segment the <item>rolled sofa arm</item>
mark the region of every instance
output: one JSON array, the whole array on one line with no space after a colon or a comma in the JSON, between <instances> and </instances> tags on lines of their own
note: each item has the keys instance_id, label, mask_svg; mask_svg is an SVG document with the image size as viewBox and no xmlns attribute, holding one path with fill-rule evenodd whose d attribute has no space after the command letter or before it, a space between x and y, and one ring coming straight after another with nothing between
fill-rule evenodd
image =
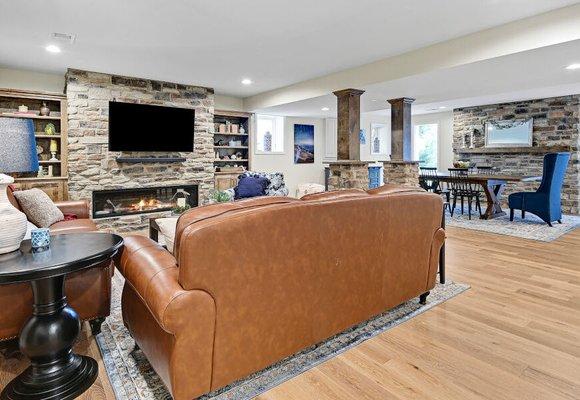
<instances>
[{"instance_id":1,"label":"rolled sofa arm","mask_svg":"<svg viewBox=\"0 0 580 400\"><path fill-rule=\"evenodd\" d=\"M90 218L89 206L89 202L86 200L80 200L76 201L67 201L55 202L55 205L60 209L63 214L72 214L76 215L80 219L86 219Z\"/></svg>"},{"instance_id":2,"label":"rolled sofa arm","mask_svg":"<svg viewBox=\"0 0 580 400\"><path fill-rule=\"evenodd\" d=\"M444 229L440 228L435 231L433 238L430 254L428 279L427 286L428 290L432 289L436 283L436 278L439 267L440 250L444 243L446 238L446 234Z\"/></svg>"},{"instance_id":3,"label":"rolled sofa arm","mask_svg":"<svg viewBox=\"0 0 580 400\"><path fill-rule=\"evenodd\" d=\"M170 389L175 399L191 399L209 391L211 386L212 363L216 308L214 300L207 292L199 290L184 290L178 282L178 269L175 259L170 253L155 242L143 236L127 236L125 240L125 246L120 256L119 269L125 278L125 286L123 290L123 317L125 324L141 348L156 371Z\"/></svg>"}]
</instances>

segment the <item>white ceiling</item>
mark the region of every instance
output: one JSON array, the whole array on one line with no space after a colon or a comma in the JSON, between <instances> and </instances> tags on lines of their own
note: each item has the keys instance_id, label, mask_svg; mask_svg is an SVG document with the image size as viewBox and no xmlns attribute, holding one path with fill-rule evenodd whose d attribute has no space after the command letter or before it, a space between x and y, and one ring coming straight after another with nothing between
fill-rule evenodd
<instances>
[{"instance_id":1,"label":"white ceiling","mask_svg":"<svg viewBox=\"0 0 580 400\"><path fill-rule=\"evenodd\" d=\"M68 67L214 87L218 93L244 97L377 60L572 4L579 0L258 0L245 1L235 0L85 0L19 1L0 0L0 66L63 73ZM64 51L59 54L50 54L44 51L52 32L76 34L75 44L57 43ZM251 78L255 83L247 87L240 84L241 78Z\"/></svg>"},{"instance_id":2,"label":"white ceiling","mask_svg":"<svg viewBox=\"0 0 580 400\"><path fill-rule=\"evenodd\" d=\"M411 97L416 99L413 105L413 113L418 114L450 110L460 107L497 103L580 93L580 70L571 71L564 68L568 65L580 62L580 40L565 43L487 60L458 67L440 70L374 85L364 88L366 91L361 98L361 111L379 114L385 113L389 107L386 100L401 97ZM328 95L260 110L258 112L289 116L328 117L336 117L336 96ZM329 107L330 111L322 111L321 107Z\"/></svg>"}]
</instances>

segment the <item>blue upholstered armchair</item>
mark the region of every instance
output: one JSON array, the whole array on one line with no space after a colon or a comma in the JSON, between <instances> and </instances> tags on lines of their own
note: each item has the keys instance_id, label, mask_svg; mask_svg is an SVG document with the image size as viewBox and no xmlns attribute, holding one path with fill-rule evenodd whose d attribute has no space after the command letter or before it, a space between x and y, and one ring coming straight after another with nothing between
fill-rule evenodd
<instances>
[{"instance_id":1,"label":"blue upholstered armchair","mask_svg":"<svg viewBox=\"0 0 580 400\"><path fill-rule=\"evenodd\" d=\"M522 218L526 217L524 212L528 211L538 216L551 227L553 221L557 221L561 224L561 192L566 170L570 157L570 153L563 152L561 153L549 153L544 156L543 167L543 174L540 186L536 192L520 192L511 194L508 199L510 211L510 220L513 221L514 214L514 210L518 209L522 211Z\"/></svg>"}]
</instances>

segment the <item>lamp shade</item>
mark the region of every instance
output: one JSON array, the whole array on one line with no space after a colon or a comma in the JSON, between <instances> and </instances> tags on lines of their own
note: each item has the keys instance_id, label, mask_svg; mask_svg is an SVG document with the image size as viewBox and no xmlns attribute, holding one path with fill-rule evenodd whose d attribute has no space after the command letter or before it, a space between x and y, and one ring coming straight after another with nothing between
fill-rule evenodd
<instances>
[{"instance_id":1,"label":"lamp shade","mask_svg":"<svg viewBox=\"0 0 580 400\"><path fill-rule=\"evenodd\" d=\"M8 173L25 172L34 172L38 171L39 165L35 138L34 125L31 119L0 117L0 172Z\"/></svg>"}]
</instances>

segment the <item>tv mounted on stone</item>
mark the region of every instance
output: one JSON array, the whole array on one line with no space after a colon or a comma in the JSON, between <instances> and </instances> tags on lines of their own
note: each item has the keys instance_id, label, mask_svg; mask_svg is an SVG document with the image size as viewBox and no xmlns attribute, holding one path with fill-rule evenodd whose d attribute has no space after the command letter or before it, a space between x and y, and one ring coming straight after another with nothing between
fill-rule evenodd
<instances>
[{"instance_id":1,"label":"tv mounted on stone","mask_svg":"<svg viewBox=\"0 0 580 400\"><path fill-rule=\"evenodd\" d=\"M111 101L109 105L109 151L130 152L160 153L193 152L194 140L195 110L194 109L127 103Z\"/></svg>"}]
</instances>

